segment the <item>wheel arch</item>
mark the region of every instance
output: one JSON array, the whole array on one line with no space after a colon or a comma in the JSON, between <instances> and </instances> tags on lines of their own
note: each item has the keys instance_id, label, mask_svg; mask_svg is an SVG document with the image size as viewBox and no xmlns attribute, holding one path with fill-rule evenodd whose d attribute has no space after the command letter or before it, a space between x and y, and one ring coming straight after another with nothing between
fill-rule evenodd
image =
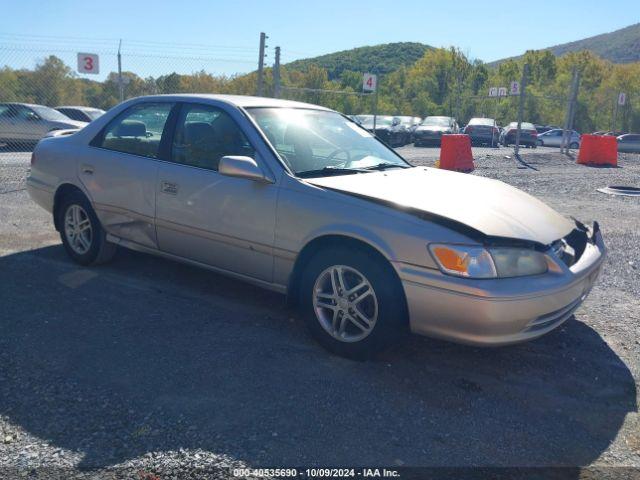
<instances>
[{"instance_id":1,"label":"wheel arch","mask_svg":"<svg viewBox=\"0 0 640 480\"><path fill-rule=\"evenodd\" d=\"M303 272L306 266L316 253L324 249L343 247L361 250L365 250L374 258L375 258L387 267L390 274L398 284L402 293L402 299L406 309L406 300L400 279L388 256L379 248L364 240L344 234L323 234L308 241L297 256L289 278L287 292L287 300L289 304L293 306L297 305L299 296L299 287Z\"/></svg>"},{"instance_id":2,"label":"wheel arch","mask_svg":"<svg viewBox=\"0 0 640 480\"><path fill-rule=\"evenodd\" d=\"M88 197L84 191L76 185L69 183L63 183L58 186L55 192L54 196L52 212L55 229L59 232L61 228L59 220L58 209L63 199L67 196L73 193L79 193L88 198Z\"/></svg>"}]
</instances>

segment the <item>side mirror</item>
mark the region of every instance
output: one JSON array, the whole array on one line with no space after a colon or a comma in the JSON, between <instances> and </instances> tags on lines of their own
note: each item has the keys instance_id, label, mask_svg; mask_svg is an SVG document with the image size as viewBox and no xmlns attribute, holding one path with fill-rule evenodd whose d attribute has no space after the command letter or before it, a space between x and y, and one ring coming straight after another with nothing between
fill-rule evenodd
<instances>
[{"instance_id":1,"label":"side mirror","mask_svg":"<svg viewBox=\"0 0 640 480\"><path fill-rule=\"evenodd\" d=\"M253 158L245 156L225 156L220 159L218 169L219 173L231 177L243 178L262 183L274 183L274 180L267 176L258 165L256 161Z\"/></svg>"}]
</instances>

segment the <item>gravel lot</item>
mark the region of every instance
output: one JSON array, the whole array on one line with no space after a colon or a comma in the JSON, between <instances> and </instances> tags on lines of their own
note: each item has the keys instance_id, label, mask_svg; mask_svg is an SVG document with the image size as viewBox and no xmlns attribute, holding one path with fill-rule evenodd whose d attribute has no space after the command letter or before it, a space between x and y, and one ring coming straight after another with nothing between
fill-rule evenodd
<instances>
[{"instance_id":1,"label":"gravel lot","mask_svg":"<svg viewBox=\"0 0 640 480\"><path fill-rule=\"evenodd\" d=\"M412 338L375 361L360 363L331 356L310 340L294 311L287 308L283 297L204 271L138 253L121 250L113 263L99 268L79 268L66 257L48 214L31 202L24 188L29 153L0 152L0 478L153 478L186 478L206 476L226 478L229 466L372 465L467 466L563 466L640 467L640 420L637 410L637 390L640 377L640 198L610 197L595 190L608 185L640 185L640 156L620 155L620 168L586 168L550 149L523 150L525 165L515 160L510 149L475 149L476 169L473 174L497 178L538 196L563 213L585 221L600 220L610 254L601 279L575 317L547 336L527 344L497 349L477 349L419 337ZM433 165L439 149L407 147L398 150L414 164ZM579 469L564 471L578 479Z\"/></svg>"}]
</instances>

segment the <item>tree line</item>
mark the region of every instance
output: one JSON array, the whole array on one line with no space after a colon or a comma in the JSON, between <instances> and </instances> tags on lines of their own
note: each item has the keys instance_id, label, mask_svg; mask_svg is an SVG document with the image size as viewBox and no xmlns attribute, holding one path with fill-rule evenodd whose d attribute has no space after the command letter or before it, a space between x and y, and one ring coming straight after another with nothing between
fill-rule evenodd
<instances>
[{"instance_id":1,"label":"tree line","mask_svg":"<svg viewBox=\"0 0 640 480\"><path fill-rule=\"evenodd\" d=\"M525 105L525 120L533 123L563 125L574 67L581 71L575 122L576 129L581 132L614 129L626 131L640 131L640 62L625 64L613 64L588 51L576 52L557 57L548 51L529 51L523 57L506 61L495 67L467 58L459 49L428 49L418 61L380 76L377 108L378 114L419 116L436 115L454 116L464 124L471 116L487 116L496 118L501 125L516 120L517 97L488 98L489 87L508 87L511 81L521 81L524 63L529 64ZM28 102L51 106L64 105L84 105L107 109L119 103L118 75L112 71L103 82L78 77L71 68L56 56L49 56L38 63L34 69L14 69L7 67L0 69L0 101ZM372 113L374 95L362 95L362 72L343 70L337 78L330 79L326 69L310 63L302 70L281 66L282 97L324 105L347 114ZM191 74L172 74L144 78L131 71L124 71L126 98L149 94L172 93L222 93L251 95L256 92L257 72L235 76L215 75L202 70ZM265 69L265 93L272 96L274 89L272 68ZM627 105L615 108L619 91L627 94Z\"/></svg>"}]
</instances>

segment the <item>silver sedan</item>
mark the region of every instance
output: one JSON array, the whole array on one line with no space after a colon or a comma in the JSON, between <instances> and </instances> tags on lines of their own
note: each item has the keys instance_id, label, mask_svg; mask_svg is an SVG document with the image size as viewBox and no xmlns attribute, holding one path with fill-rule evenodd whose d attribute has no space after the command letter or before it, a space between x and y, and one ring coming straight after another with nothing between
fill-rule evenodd
<instances>
[{"instance_id":1,"label":"silver sedan","mask_svg":"<svg viewBox=\"0 0 640 480\"><path fill-rule=\"evenodd\" d=\"M412 166L359 125L340 114L318 106L265 98L215 95L170 95L138 98L122 103L77 133L42 140L34 151L28 187L31 198L53 214L54 224L70 257L84 266L109 261L118 246L147 252L217 271L285 294L298 305L312 335L329 350L350 357L366 357L384 348L406 331L477 345L502 345L533 339L559 326L578 308L594 284L606 252L597 223L589 226L563 216L529 195L496 180L430 168Z\"/></svg>"}]
</instances>

